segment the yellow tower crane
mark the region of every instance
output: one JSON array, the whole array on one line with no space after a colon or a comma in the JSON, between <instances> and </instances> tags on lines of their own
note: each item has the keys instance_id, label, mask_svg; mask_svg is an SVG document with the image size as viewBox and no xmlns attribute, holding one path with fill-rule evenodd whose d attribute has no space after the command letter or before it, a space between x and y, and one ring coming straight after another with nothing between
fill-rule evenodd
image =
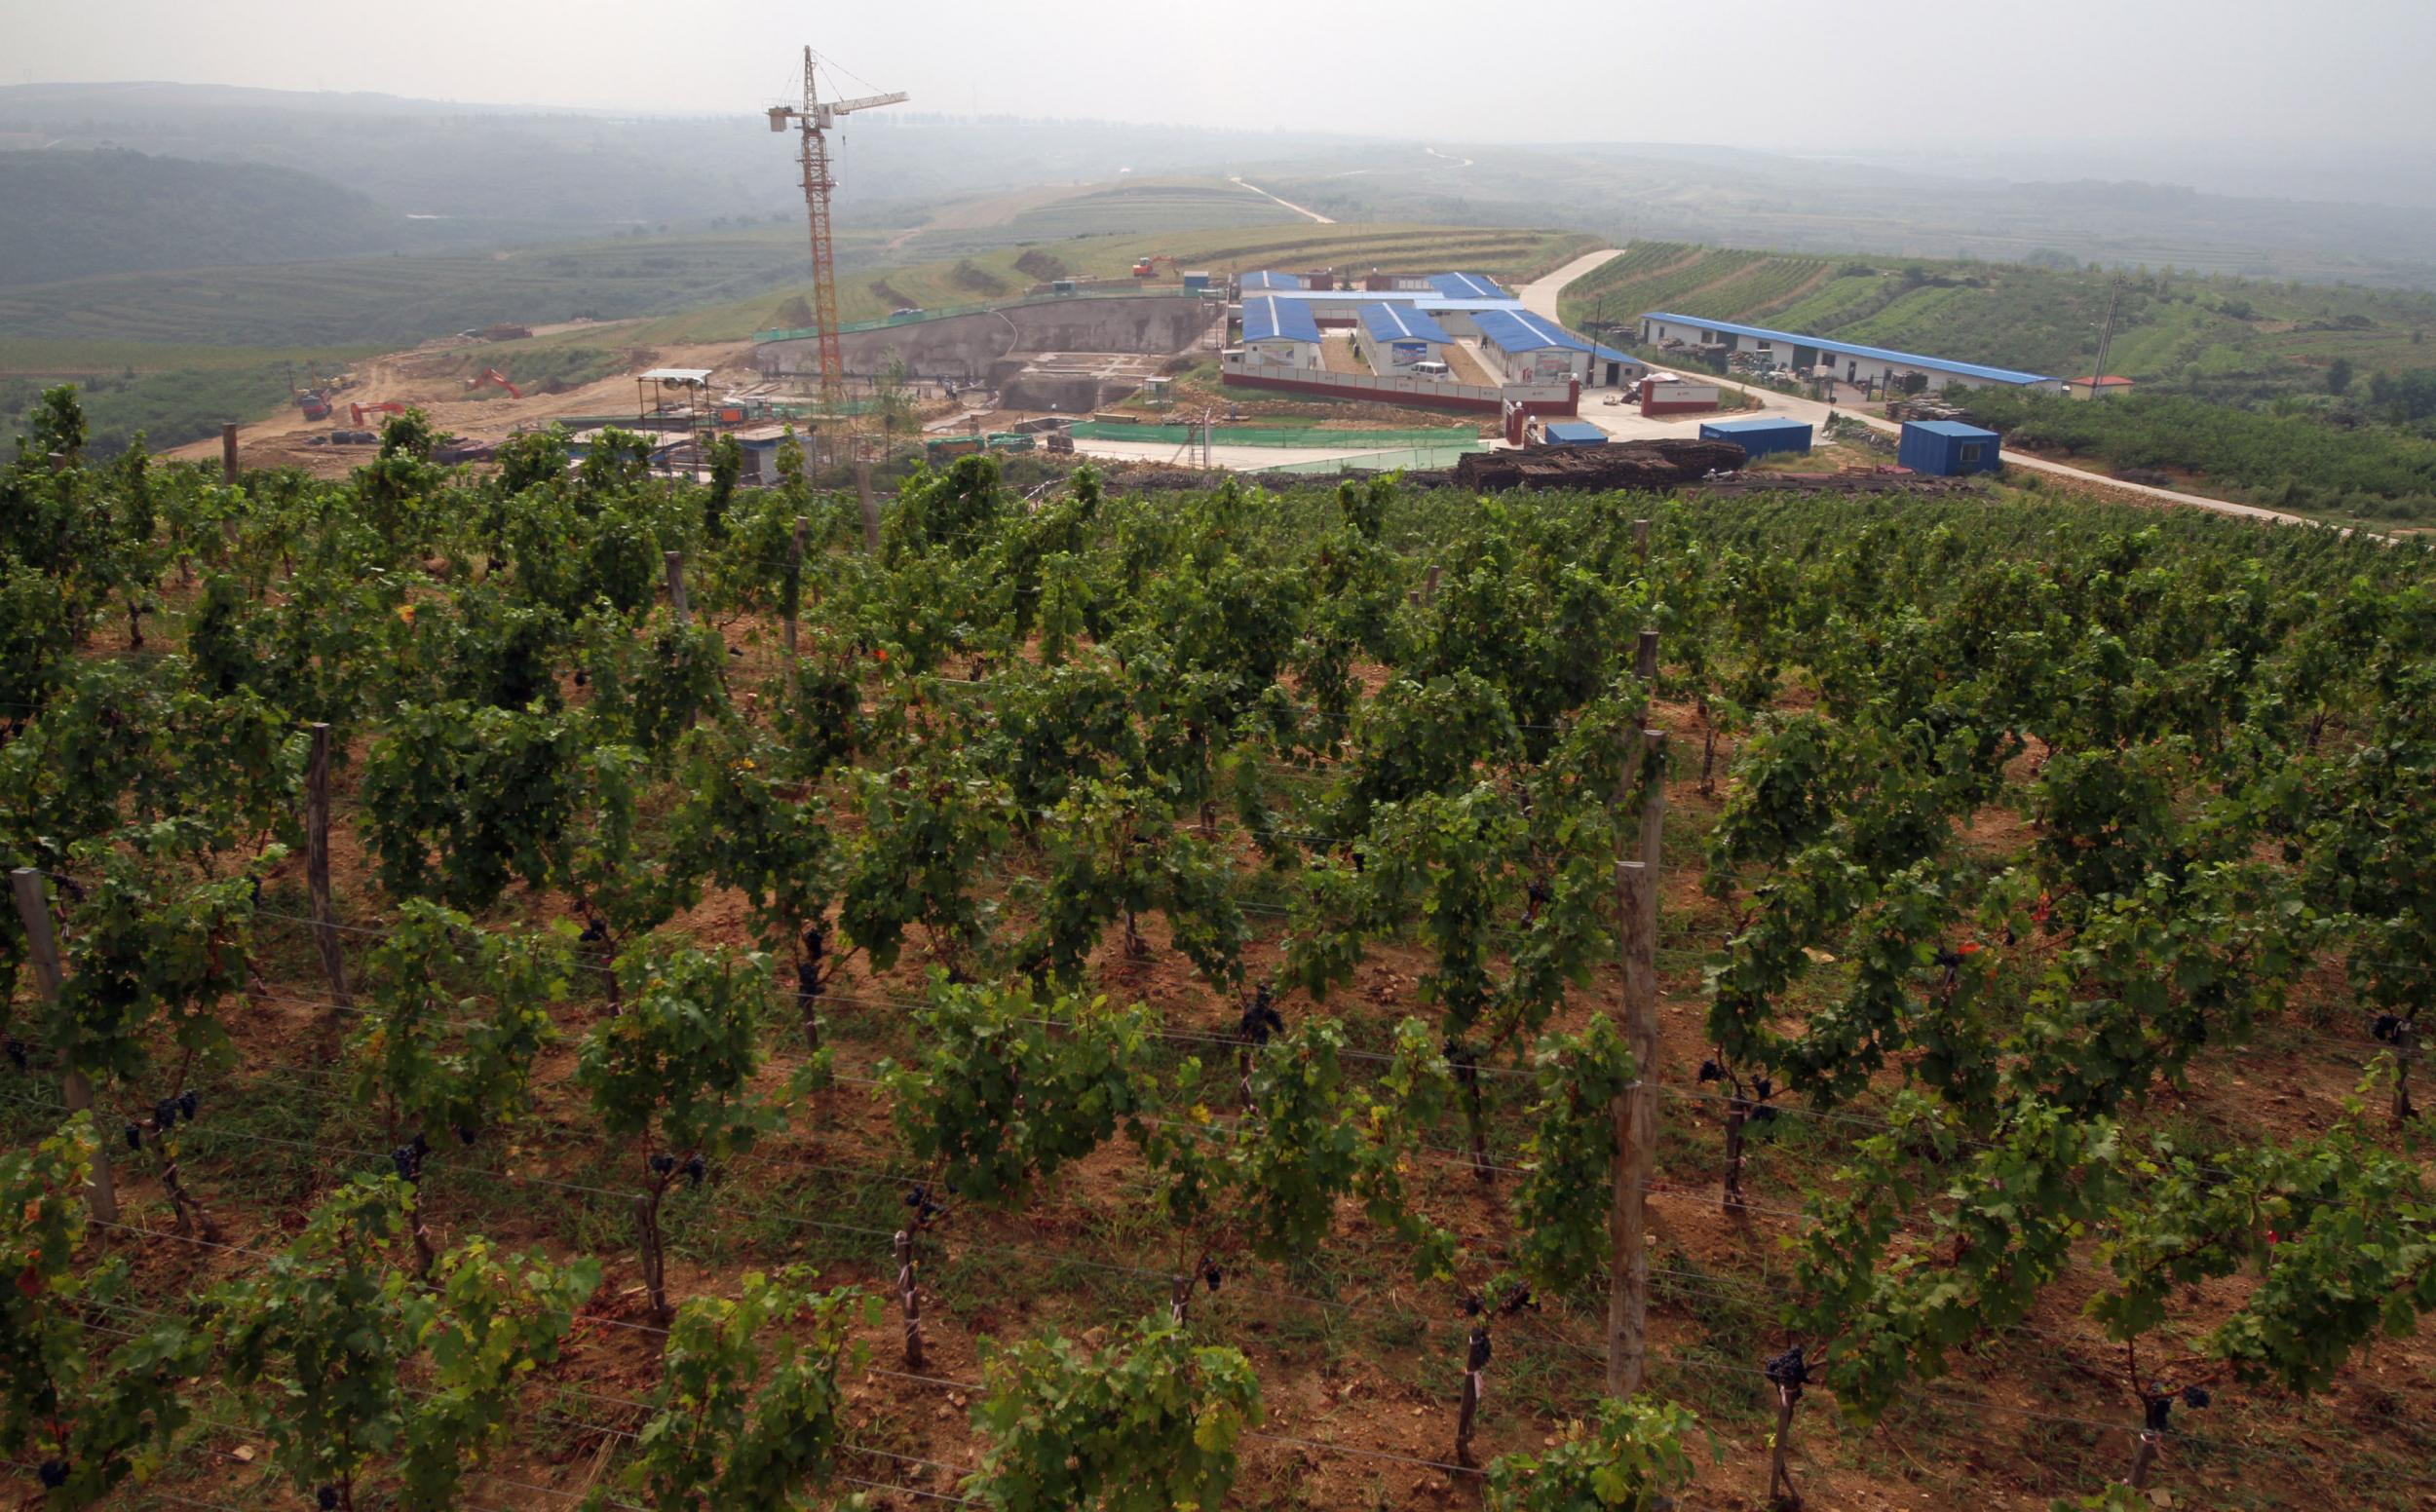
<instances>
[{"instance_id":1,"label":"yellow tower crane","mask_svg":"<svg viewBox=\"0 0 2436 1512\"><path fill-rule=\"evenodd\" d=\"M802 137L799 160L808 213L815 291L814 305L820 372L820 392L823 407L834 413L840 401L843 376L830 208L831 196L837 186L831 170L825 132L839 117L857 111L905 101L909 96L901 92L826 102L818 98L815 53L808 45L803 52L803 93L800 106L773 106L767 111L771 132L783 132L792 121Z\"/></svg>"}]
</instances>

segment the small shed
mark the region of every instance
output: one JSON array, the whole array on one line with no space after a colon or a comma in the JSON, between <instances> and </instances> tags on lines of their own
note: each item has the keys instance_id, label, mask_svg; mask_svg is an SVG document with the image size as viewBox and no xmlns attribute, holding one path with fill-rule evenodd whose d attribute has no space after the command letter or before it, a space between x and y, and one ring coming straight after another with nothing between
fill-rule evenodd
<instances>
[{"instance_id":1,"label":"small shed","mask_svg":"<svg viewBox=\"0 0 2436 1512\"><path fill-rule=\"evenodd\" d=\"M1544 444L1570 446L1600 445L1610 440L1607 434L1594 424L1578 420L1566 421L1548 421L1542 428Z\"/></svg>"},{"instance_id":2,"label":"small shed","mask_svg":"<svg viewBox=\"0 0 2436 1512\"><path fill-rule=\"evenodd\" d=\"M1773 453L1808 454L1813 447L1813 429L1810 424L1783 418L1770 417L1701 423L1697 434L1699 439L1729 441L1743 447L1747 457L1753 459Z\"/></svg>"},{"instance_id":3,"label":"small shed","mask_svg":"<svg viewBox=\"0 0 2436 1512\"><path fill-rule=\"evenodd\" d=\"M1995 472L1999 468L2000 434L1956 421L1917 421L1904 424L1898 440L1899 465L1924 475L1955 476Z\"/></svg>"}]
</instances>

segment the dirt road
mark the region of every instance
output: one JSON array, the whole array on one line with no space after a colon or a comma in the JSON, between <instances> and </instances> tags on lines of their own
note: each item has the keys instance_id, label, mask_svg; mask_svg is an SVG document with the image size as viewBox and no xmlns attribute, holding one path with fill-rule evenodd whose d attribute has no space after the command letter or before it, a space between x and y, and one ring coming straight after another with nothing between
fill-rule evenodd
<instances>
[{"instance_id":1,"label":"dirt road","mask_svg":"<svg viewBox=\"0 0 2436 1512\"><path fill-rule=\"evenodd\" d=\"M1333 218L1287 201L1255 185L1250 184L1238 176L1230 175L1229 181L1240 187L1262 196L1318 224L1336 224Z\"/></svg>"},{"instance_id":2,"label":"dirt road","mask_svg":"<svg viewBox=\"0 0 2436 1512\"><path fill-rule=\"evenodd\" d=\"M2302 516L2184 492L2136 484L2019 452L2008 451L2002 456L2005 466L2047 474L2130 499L2182 505L2238 517L2280 523L2314 525L2323 523ZM1830 412L1845 414L1890 435L1901 430L1895 423L1848 410L1834 411L1831 405L1724 379L1710 379L1757 399L1761 410L1822 426ZM1556 320L1561 291L1622 252L1614 248L1587 253L1517 291L1527 310Z\"/></svg>"}]
</instances>

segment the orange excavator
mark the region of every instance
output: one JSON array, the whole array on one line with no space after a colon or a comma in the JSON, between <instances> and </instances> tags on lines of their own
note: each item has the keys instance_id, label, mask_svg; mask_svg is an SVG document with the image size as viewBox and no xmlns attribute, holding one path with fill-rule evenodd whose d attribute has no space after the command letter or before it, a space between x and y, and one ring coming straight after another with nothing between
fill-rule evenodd
<instances>
[{"instance_id":1,"label":"orange excavator","mask_svg":"<svg viewBox=\"0 0 2436 1512\"><path fill-rule=\"evenodd\" d=\"M468 390L477 389L485 384L491 384L506 390L512 397L520 399L521 392L496 367L487 367L467 382Z\"/></svg>"},{"instance_id":2,"label":"orange excavator","mask_svg":"<svg viewBox=\"0 0 2436 1512\"><path fill-rule=\"evenodd\" d=\"M1132 268L1132 276L1138 279L1148 279L1154 277L1160 264L1163 264L1171 271L1181 274L1181 265L1174 256L1166 254L1154 254L1137 259Z\"/></svg>"},{"instance_id":3,"label":"orange excavator","mask_svg":"<svg viewBox=\"0 0 2436 1512\"><path fill-rule=\"evenodd\" d=\"M392 414L403 415L409 407L401 401L374 401L370 402L353 402L349 405L353 425L360 429L363 427L367 415L374 416Z\"/></svg>"}]
</instances>

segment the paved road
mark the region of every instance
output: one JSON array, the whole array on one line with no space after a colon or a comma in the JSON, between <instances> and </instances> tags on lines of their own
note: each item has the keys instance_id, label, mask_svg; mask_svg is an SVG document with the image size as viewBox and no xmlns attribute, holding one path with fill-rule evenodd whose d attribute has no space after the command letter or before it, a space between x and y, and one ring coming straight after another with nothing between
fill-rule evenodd
<instances>
[{"instance_id":1,"label":"paved road","mask_svg":"<svg viewBox=\"0 0 2436 1512\"><path fill-rule=\"evenodd\" d=\"M2104 488L2108 492L2136 499L2188 506L2233 516L2278 523L2313 525L2323 523L2305 517L2178 491L2131 483L2018 452L2004 453L2005 465ZM1587 253L1517 291L1527 310L1556 320L1562 290L1621 253L1618 248ZM1723 379L1709 379L1752 397L1763 410L1822 426L1834 406ZM1889 435L1900 432L1897 424L1849 410L1837 411Z\"/></svg>"}]
</instances>

